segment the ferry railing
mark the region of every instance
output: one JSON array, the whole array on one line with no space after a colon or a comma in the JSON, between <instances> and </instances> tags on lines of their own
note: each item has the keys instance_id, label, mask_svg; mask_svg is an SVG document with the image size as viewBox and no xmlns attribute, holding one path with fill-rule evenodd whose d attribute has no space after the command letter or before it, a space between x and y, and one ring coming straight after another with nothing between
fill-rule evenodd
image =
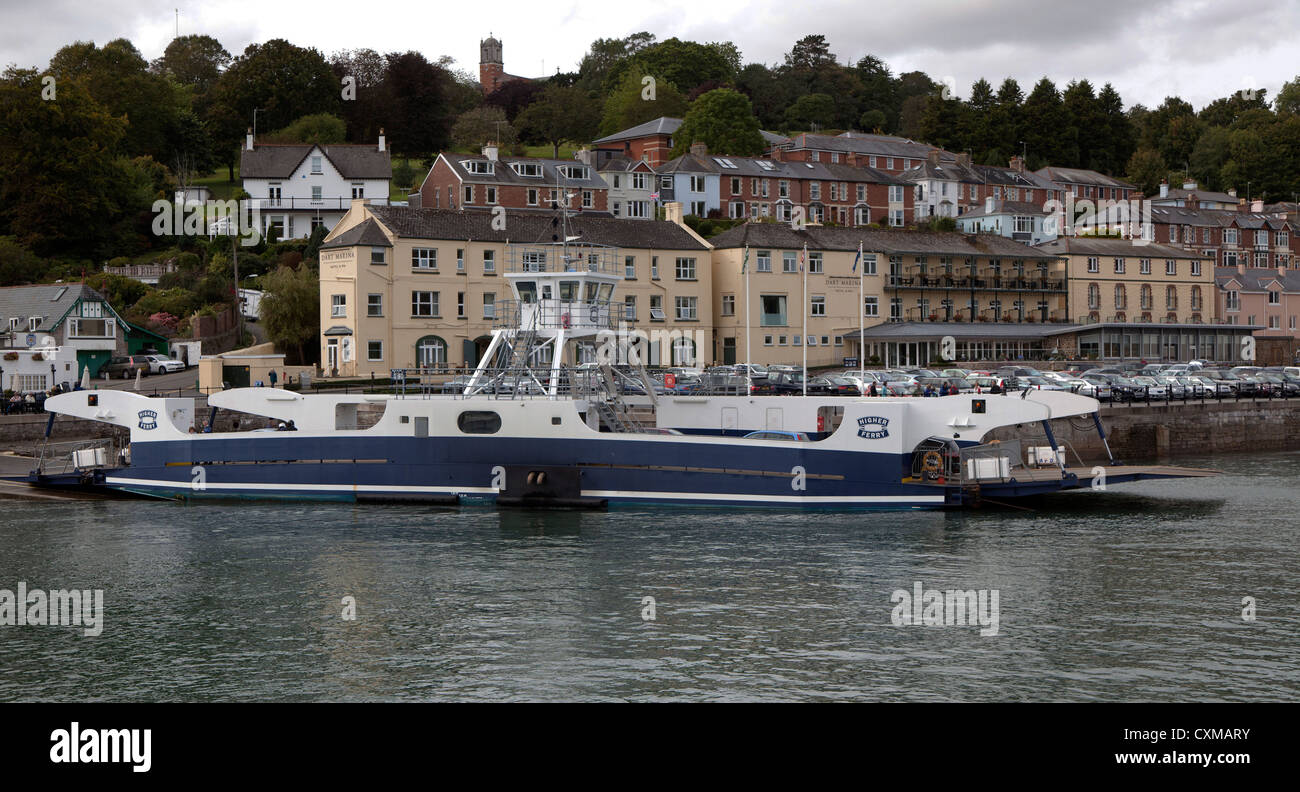
<instances>
[{"instance_id":1,"label":"ferry railing","mask_svg":"<svg viewBox=\"0 0 1300 792\"><path fill-rule=\"evenodd\" d=\"M116 467L124 462L123 454L124 449L115 438L98 438L93 440L59 442L55 443L45 442L40 445L36 468L37 473L45 475L58 475L83 470Z\"/></svg>"},{"instance_id":2,"label":"ferry railing","mask_svg":"<svg viewBox=\"0 0 1300 792\"><path fill-rule=\"evenodd\" d=\"M1015 439L962 448L959 454L959 483L963 485L994 482L1004 483L1015 477L1017 471L1022 471L1025 467L1021 441Z\"/></svg>"}]
</instances>

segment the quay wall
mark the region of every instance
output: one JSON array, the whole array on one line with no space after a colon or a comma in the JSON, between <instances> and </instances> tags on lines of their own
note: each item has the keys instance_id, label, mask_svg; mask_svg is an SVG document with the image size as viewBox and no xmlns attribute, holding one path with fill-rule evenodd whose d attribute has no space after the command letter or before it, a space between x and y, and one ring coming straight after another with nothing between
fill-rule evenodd
<instances>
[{"instance_id":1,"label":"quay wall","mask_svg":"<svg viewBox=\"0 0 1300 792\"><path fill-rule=\"evenodd\" d=\"M1168 403L1102 406L1101 416L1112 454L1121 460L1174 459L1181 457L1259 451L1300 450L1300 399L1276 400ZM1069 464L1077 464L1075 452L1086 464L1107 459L1105 449L1090 419L1053 420L1052 429L1058 443L1068 443L1075 453L1068 454ZM1018 436L1034 436L1034 427L1025 424L1020 430L1008 426L991 433L990 439L1008 440Z\"/></svg>"}]
</instances>

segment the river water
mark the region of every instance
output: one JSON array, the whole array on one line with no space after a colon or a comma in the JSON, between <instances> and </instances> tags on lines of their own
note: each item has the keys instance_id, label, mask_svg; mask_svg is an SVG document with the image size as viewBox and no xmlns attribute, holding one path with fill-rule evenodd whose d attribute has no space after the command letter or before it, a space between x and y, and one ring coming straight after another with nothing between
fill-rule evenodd
<instances>
[{"instance_id":1,"label":"river water","mask_svg":"<svg viewBox=\"0 0 1300 792\"><path fill-rule=\"evenodd\" d=\"M1222 477L1124 485L1035 501L1033 510L814 514L666 509L604 512L444 510L421 507L230 503L195 505L142 501L0 502L0 589L103 589L105 624L97 637L70 626L0 626L0 700L253 701L416 700L1294 700L1300 697L1300 527L1295 496L1300 479L1300 453L1179 460L1224 471ZM923 588L997 591L998 633L967 625L895 625L892 594ZM355 598L355 619L344 619L344 597ZM1245 619L1244 597L1254 597L1254 620Z\"/></svg>"}]
</instances>

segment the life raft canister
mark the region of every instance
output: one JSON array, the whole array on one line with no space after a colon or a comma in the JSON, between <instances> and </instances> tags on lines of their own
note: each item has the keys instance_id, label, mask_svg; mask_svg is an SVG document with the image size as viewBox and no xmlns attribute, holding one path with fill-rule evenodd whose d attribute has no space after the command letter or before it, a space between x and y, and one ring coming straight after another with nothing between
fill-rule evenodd
<instances>
[{"instance_id":1,"label":"life raft canister","mask_svg":"<svg viewBox=\"0 0 1300 792\"><path fill-rule=\"evenodd\" d=\"M561 323L562 327L566 329L570 328L571 324L571 319L570 314L566 312L561 317Z\"/></svg>"},{"instance_id":2,"label":"life raft canister","mask_svg":"<svg viewBox=\"0 0 1300 792\"><path fill-rule=\"evenodd\" d=\"M824 416L819 415L817 418L817 428L818 432L825 432L825 420Z\"/></svg>"}]
</instances>

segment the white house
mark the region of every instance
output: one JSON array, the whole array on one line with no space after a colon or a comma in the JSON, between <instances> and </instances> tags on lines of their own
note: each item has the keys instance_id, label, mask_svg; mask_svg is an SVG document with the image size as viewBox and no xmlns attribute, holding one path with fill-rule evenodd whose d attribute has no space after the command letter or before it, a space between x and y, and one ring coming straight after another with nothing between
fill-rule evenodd
<instances>
[{"instance_id":1,"label":"white house","mask_svg":"<svg viewBox=\"0 0 1300 792\"><path fill-rule=\"evenodd\" d=\"M1051 218L1041 205L1020 201L998 200L990 196L980 208L970 210L955 219L958 230L967 233L991 233L1032 245L1055 239L1058 235L1056 218Z\"/></svg>"},{"instance_id":2,"label":"white house","mask_svg":"<svg viewBox=\"0 0 1300 792\"><path fill-rule=\"evenodd\" d=\"M30 358L30 350L47 347L59 347L61 356L52 379L48 361L38 370L29 373L46 377L46 385L32 389L46 390L55 383L76 380L82 369L89 367L92 376L96 376L101 365L114 356L133 352L128 338L131 328L102 295L84 284L61 284L57 283L0 288L0 345L9 355L17 352L20 358ZM9 387L13 370L5 362L4 384Z\"/></svg>"},{"instance_id":3,"label":"white house","mask_svg":"<svg viewBox=\"0 0 1300 792\"><path fill-rule=\"evenodd\" d=\"M365 198L376 204L388 204L392 172L390 152L386 148L385 137L381 129L377 145L327 144L278 144L256 143L250 130L241 157L240 171L244 189L260 206L263 235L275 226L281 238L307 238L318 225L331 230L347 211L352 199Z\"/></svg>"},{"instance_id":4,"label":"white house","mask_svg":"<svg viewBox=\"0 0 1300 792\"><path fill-rule=\"evenodd\" d=\"M659 188L655 171L647 162L617 155L603 163L599 169L599 174L609 186L608 207L611 214L619 218L642 219L655 219L655 201L652 197Z\"/></svg>"}]
</instances>

